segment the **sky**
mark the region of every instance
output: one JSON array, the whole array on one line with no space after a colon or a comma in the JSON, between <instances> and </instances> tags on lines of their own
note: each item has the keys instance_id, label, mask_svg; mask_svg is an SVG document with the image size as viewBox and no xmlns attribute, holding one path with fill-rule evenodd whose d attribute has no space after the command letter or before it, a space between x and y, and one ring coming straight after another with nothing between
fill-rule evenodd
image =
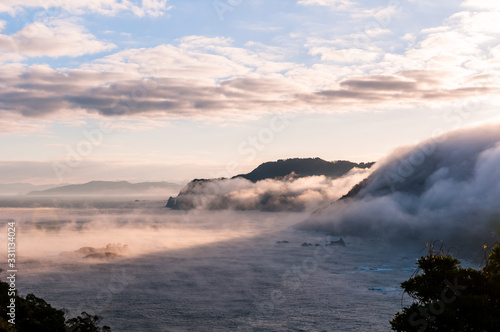
<instances>
[{"instance_id":1,"label":"sky","mask_svg":"<svg viewBox=\"0 0 500 332\"><path fill-rule=\"evenodd\" d=\"M35 184L83 183L91 180L184 181L194 178L227 177L250 171L262 162L297 157L319 157L327 160L376 161L399 146L412 144L446 131L487 122L499 122L498 104L500 57L500 2L493 0L436 1L420 0L361 1L341 0L193 0L3 0L0 5L0 183L27 182Z\"/></svg>"}]
</instances>

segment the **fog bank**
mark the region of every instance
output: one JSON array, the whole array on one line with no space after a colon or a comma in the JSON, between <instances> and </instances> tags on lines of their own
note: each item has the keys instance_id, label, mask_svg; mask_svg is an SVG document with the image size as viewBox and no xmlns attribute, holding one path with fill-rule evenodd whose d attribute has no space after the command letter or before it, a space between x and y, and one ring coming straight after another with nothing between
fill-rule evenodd
<instances>
[{"instance_id":1,"label":"fog bank","mask_svg":"<svg viewBox=\"0 0 500 332\"><path fill-rule=\"evenodd\" d=\"M294 177L293 175L280 179L265 179L254 183L243 178L204 180L196 180L188 184L175 199L175 207L182 210L200 209L205 210L255 210L276 212L281 211L312 211L323 205L339 198L348 192L351 187L366 177L371 173L371 169L354 168L343 176L335 179L324 176Z\"/></svg>"},{"instance_id":2,"label":"fog bank","mask_svg":"<svg viewBox=\"0 0 500 332\"><path fill-rule=\"evenodd\" d=\"M366 236L405 241L411 239L419 241L445 240L451 245L466 246L492 242L497 239L500 226L500 125L489 125L460 130L445 134L412 147L401 148L376 165L372 175L352 189L345 197L325 208L313 213L309 219L296 226L301 229L323 231L334 233Z\"/></svg>"}]
</instances>

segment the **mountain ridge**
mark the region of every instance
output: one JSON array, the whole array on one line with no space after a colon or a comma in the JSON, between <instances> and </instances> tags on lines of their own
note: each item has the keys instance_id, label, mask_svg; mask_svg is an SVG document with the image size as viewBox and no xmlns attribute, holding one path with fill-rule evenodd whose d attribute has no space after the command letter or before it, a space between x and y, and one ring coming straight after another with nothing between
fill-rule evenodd
<instances>
[{"instance_id":1,"label":"mountain ridge","mask_svg":"<svg viewBox=\"0 0 500 332\"><path fill-rule=\"evenodd\" d=\"M261 183L258 181L270 180L293 181L301 178L315 176L324 176L333 180L345 175L354 168L366 169L372 166L375 162L363 163L357 163L341 160L331 162L318 158L291 158L289 159L281 159L277 161L262 163L249 173L237 175L231 178L207 179L194 179L181 189L179 193L176 197L170 197L166 206L168 208L182 210L189 210L197 207L203 199L203 196L208 189L212 198L217 197L210 206L215 209L219 209L228 206L230 199L224 191L228 190L227 181L247 180L254 184ZM272 210L276 209L277 202L286 202L287 209L292 208L302 209L294 206L291 200L296 197L299 193L293 193L281 194L274 192L263 192L257 197L259 209L266 210ZM245 210L248 207L238 207Z\"/></svg>"},{"instance_id":2,"label":"mountain ridge","mask_svg":"<svg viewBox=\"0 0 500 332\"><path fill-rule=\"evenodd\" d=\"M31 196L42 195L85 195L108 194L115 192L120 192L120 194L134 194L147 193L148 191L161 190L171 190L169 191L179 190L182 186L176 183L163 181L157 182L149 182L131 183L127 181L96 181L98 180L80 184L71 184L39 191L33 191L26 194Z\"/></svg>"},{"instance_id":3,"label":"mountain ridge","mask_svg":"<svg viewBox=\"0 0 500 332\"><path fill-rule=\"evenodd\" d=\"M361 168L370 168L375 162L363 163L356 163L344 160L326 161L317 157L315 158L297 158L281 159L277 161L263 163L247 174L240 174L233 177L234 178L242 177L253 182L255 182L266 179L273 179L282 178L294 174L294 177L318 176L322 175L333 178L337 178L345 174L354 167Z\"/></svg>"}]
</instances>

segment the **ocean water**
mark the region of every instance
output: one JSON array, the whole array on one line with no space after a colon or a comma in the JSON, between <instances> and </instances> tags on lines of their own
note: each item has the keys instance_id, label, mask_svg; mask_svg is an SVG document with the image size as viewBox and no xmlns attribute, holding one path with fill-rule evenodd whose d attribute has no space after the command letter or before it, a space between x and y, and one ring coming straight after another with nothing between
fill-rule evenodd
<instances>
[{"instance_id":1,"label":"ocean water","mask_svg":"<svg viewBox=\"0 0 500 332\"><path fill-rule=\"evenodd\" d=\"M113 331L390 331L389 321L409 300L398 286L415 272L416 260L422 253L420 248L393 246L383 240L344 237L346 246L326 246L327 242L338 240L338 236L294 230L293 225L307 218L308 213L271 213L236 211L202 211L186 213L164 209L165 201L155 198L137 200L118 198L90 198L64 199L56 197L41 198L4 197L0 199L0 222L6 235L6 222L14 220L17 225L18 274L17 287L21 294L34 293L56 307L67 309L69 318L84 311L104 317L102 323L111 326ZM71 253L83 247L105 248L108 244L127 244L127 250L118 257L107 259L86 258L82 255Z\"/></svg>"}]
</instances>

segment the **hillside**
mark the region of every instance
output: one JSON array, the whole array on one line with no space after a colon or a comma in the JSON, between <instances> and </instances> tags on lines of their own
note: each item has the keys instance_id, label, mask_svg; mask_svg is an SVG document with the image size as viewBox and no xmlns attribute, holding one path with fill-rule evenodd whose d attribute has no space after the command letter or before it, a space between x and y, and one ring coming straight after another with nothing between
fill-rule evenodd
<instances>
[{"instance_id":1,"label":"hillside","mask_svg":"<svg viewBox=\"0 0 500 332\"><path fill-rule=\"evenodd\" d=\"M332 178L337 178L344 175L353 168L369 168L375 163L356 163L342 160L330 162L319 158L307 158L305 159L297 158L281 160L273 162L267 162L260 165L250 173L238 175L232 178L241 177L247 179L253 182L255 182L266 179L277 179L292 175L295 177L302 177L323 175Z\"/></svg>"},{"instance_id":2,"label":"hillside","mask_svg":"<svg viewBox=\"0 0 500 332\"><path fill-rule=\"evenodd\" d=\"M179 193L177 197L170 197L166 206L173 209L188 210L197 208L214 210L227 209L273 211L302 211L324 199L338 198L337 193L345 194L350 187L346 189L342 187L348 185L353 186L349 182L358 177L364 178L362 174L355 175L341 184L332 184L334 180L344 176L355 169L362 173L368 172L373 163L355 163L347 161L328 162L319 158L311 158L303 159L295 158L263 163L248 174L241 174L229 179L196 179L187 184Z\"/></svg>"},{"instance_id":3,"label":"hillside","mask_svg":"<svg viewBox=\"0 0 500 332\"><path fill-rule=\"evenodd\" d=\"M35 185L28 183L6 183L4 184L0 184L0 195L24 195L29 193L33 191L40 191L52 188L59 186L55 184L51 185Z\"/></svg>"},{"instance_id":4,"label":"hillside","mask_svg":"<svg viewBox=\"0 0 500 332\"><path fill-rule=\"evenodd\" d=\"M319 209L296 227L310 231L321 231L337 235L367 236L402 241L413 240L423 242L438 240L461 247L489 245L498 238L500 227L500 170L498 166L500 159L500 125L487 125L456 130L422 142L417 145L403 148L386 157L370 175L356 185L338 201Z\"/></svg>"}]
</instances>

